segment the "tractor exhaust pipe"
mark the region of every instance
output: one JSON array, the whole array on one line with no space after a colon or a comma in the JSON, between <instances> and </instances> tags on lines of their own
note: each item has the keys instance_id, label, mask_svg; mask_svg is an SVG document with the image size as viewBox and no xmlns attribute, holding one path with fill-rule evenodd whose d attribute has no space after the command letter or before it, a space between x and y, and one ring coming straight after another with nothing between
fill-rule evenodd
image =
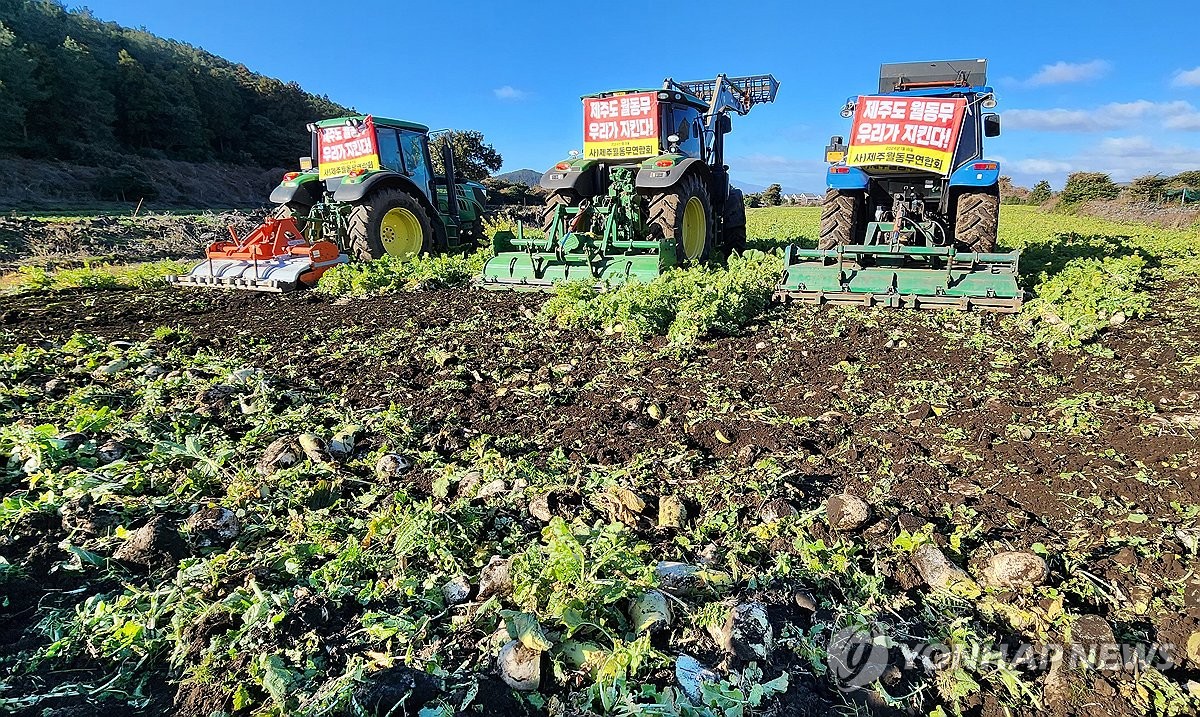
<instances>
[{"instance_id":1,"label":"tractor exhaust pipe","mask_svg":"<svg viewBox=\"0 0 1200 717\"><path fill-rule=\"evenodd\" d=\"M441 148L443 163L446 174L447 198L447 210L450 217L457 223L459 214L456 190L457 186L453 152L451 144L451 135L447 132L446 139Z\"/></svg>"}]
</instances>

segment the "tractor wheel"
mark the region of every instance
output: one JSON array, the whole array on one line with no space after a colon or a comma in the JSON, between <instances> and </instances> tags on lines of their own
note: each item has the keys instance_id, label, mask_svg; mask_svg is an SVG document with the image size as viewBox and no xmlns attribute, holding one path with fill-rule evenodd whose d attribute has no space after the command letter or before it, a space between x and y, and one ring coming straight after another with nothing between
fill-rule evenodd
<instances>
[{"instance_id":1,"label":"tractor wheel","mask_svg":"<svg viewBox=\"0 0 1200 717\"><path fill-rule=\"evenodd\" d=\"M678 265L685 266L698 264L707 260L710 253L713 230L712 205L707 184L700 175L694 173L686 176L664 193L651 196L649 200L649 226L658 227L666 240L675 242Z\"/></svg>"},{"instance_id":2,"label":"tractor wheel","mask_svg":"<svg viewBox=\"0 0 1200 717\"><path fill-rule=\"evenodd\" d=\"M353 257L359 260L367 261L389 255L405 262L435 249L436 243L432 220L423 206L411 194L395 189L381 189L374 192L353 207L348 218L346 248Z\"/></svg>"},{"instance_id":3,"label":"tractor wheel","mask_svg":"<svg viewBox=\"0 0 1200 717\"><path fill-rule=\"evenodd\" d=\"M546 236L549 237L557 214L557 208L561 206L568 207L573 207L578 205L580 201L579 196L571 190L563 190L551 193L547 198L541 214L541 227Z\"/></svg>"},{"instance_id":4,"label":"tractor wheel","mask_svg":"<svg viewBox=\"0 0 1200 717\"><path fill-rule=\"evenodd\" d=\"M858 191L849 191L828 189L823 200L817 248L823 250L831 249L838 245L853 244L858 233L863 201L863 193Z\"/></svg>"},{"instance_id":5,"label":"tractor wheel","mask_svg":"<svg viewBox=\"0 0 1200 717\"><path fill-rule=\"evenodd\" d=\"M298 229L302 232L307 232L307 220L300 218L308 216L311 211L312 207L308 205L298 202L287 202L289 203L277 206L271 215L276 219L281 219L294 218Z\"/></svg>"},{"instance_id":6,"label":"tractor wheel","mask_svg":"<svg viewBox=\"0 0 1200 717\"><path fill-rule=\"evenodd\" d=\"M726 257L735 252L740 254L745 251L747 239L746 226L746 210L742 190L731 188L724 210L723 243Z\"/></svg>"},{"instance_id":7,"label":"tractor wheel","mask_svg":"<svg viewBox=\"0 0 1200 717\"><path fill-rule=\"evenodd\" d=\"M1000 201L998 193L994 188L982 191L961 193L957 198L955 220L955 240L960 247L973 252L988 253L996 251Z\"/></svg>"}]
</instances>

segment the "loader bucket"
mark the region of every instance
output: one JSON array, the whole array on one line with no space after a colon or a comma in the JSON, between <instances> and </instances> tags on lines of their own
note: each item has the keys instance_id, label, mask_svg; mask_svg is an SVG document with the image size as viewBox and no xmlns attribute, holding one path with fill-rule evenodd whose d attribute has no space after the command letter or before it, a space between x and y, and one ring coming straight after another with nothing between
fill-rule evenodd
<instances>
[{"instance_id":1,"label":"loader bucket","mask_svg":"<svg viewBox=\"0 0 1200 717\"><path fill-rule=\"evenodd\" d=\"M279 219L269 218L262 225L241 240L230 227L231 241L214 242L206 251L206 259L187 274L167 277L167 282L174 286L231 289L281 293L313 285L326 270L348 261L335 244L326 240L309 243L292 218Z\"/></svg>"},{"instance_id":2,"label":"loader bucket","mask_svg":"<svg viewBox=\"0 0 1200 717\"><path fill-rule=\"evenodd\" d=\"M1014 314L1022 306L1024 294L1017 283L1017 268L1020 252L1000 253L957 252L953 247L874 245L846 245L826 250L787 247L784 258L785 268L775 294L776 300L900 308L986 310Z\"/></svg>"}]
</instances>

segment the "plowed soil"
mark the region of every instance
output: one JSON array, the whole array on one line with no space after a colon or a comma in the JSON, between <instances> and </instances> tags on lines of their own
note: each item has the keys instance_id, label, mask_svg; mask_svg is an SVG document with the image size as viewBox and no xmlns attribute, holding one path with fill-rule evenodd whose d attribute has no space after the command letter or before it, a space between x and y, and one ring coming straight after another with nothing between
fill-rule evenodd
<instances>
[{"instance_id":1,"label":"plowed soil","mask_svg":"<svg viewBox=\"0 0 1200 717\"><path fill-rule=\"evenodd\" d=\"M1089 607L1111 621L1118 632L1183 645L1200 626L1195 553L1182 536L1190 528L1179 507L1200 504L1200 365L1200 325L1193 311L1172 300L1157 301L1153 318L1113 327L1102 343L1112 356L1034 351L1012 324L993 315L950 316L909 312L778 308L741 336L707 342L694 351L672 351L663 343L635 344L613 336L557 329L538 317L544 295L450 289L340 302L316 297L190 292L67 292L0 299L2 328L21 341L58 340L80 331L114 340L142 340L161 325L191 330L201 348L288 376L304 376L355 409L401 405L421 423L434 451L450 457L481 435L512 437L575 461L601 465L658 464L653 494L677 487L743 481L731 491L750 513L774 498L785 497L802 512L821 508L827 496L846 491L869 498L876 520L862 534L866 542L887 546L899 531L933 523L939 537L953 531L948 515L964 507L977 517L972 544L1026 550L1037 544L1066 545L1091 557L1086 570L1116 594L1166 597L1183 591L1193 600L1180 610L1115 615L1102 600ZM1059 714L1136 714L1123 686L1129 674L1094 674L1046 707ZM3 636L7 645L21 644L39 601L56 588L41 582L10 598ZM54 526L31 526L25 535L0 546L12 563L62 535ZM754 465L767 458L790 468L782 485L757 486ZM1172 680L1185 684L1200 668L1181 652ZM903 571L887 577L894 590L910 589L919 581ZM1072 567L1051 560L1052 582L1072 576ZM731 495L726 485L710 492L715 502ZM971 709L991 715L987 698Z\"/></svg>"}]
</instances>

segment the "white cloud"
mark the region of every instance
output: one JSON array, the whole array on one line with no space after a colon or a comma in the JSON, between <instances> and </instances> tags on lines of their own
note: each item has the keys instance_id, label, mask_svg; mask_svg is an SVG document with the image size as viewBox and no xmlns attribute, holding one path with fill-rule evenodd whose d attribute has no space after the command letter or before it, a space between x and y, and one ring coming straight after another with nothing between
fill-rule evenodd
<instances>
[{"instance_id":1,"label":"white cloud","mask_svg":"<svg viewBox=\"0 0 1200 717\"><path fill-rule=\"evenodd\" d=\"M1173 76L1172 85L1178 87L1200 87L1200 66L1190 70L1180 70Z\"/></svg>"},{"instance_id":2,"label":"white cloud","mask_svg":"<svg viewBox=\"0 0 1200 717\"><path fill-rule=\"evenodd\" d=\"M513 87L509 85L505 85L492 91L496 98L506 101L516 101L524 99L529 96L527 92Z\"/></svg>"},{"instance_id":3,"label":"white cloud","mask_svg":"<svg viewBox=\"0 0 1200 717\"><path fill-rule=\"evenodd\" d=\"M1017 109L1005 111L1004 118L1006 128L1036 131L1063 132L1098 132L1129 127L1148 121L1161 120L1162 125L1169 129L1196 129L1200 122L1200 113L1187 101L1152 102L1145 99L1122 103L1112 103L1089 109Z\"/></svg>"},{"instance_id":4,"label":"white cloud","mask_svg":"<svg viewBox=\"0 0 1200 717\"><path fill-rule=\"evenodd\" d=\"M1051 65L1045 65L1036 73L1023 83L1030 86L1039 86L1072 83L1096 79L1106 74L1111 66L1108 62L1101 60L1095 60L1084 63L1072 63L1061 61Z\"/></svg>"},{"instance_id":5,"label":"white cloud","mask_svg":"<svg viewBox=\"0 0 1200 717\"><path fill-rule=\"evenodd\" d=\"M1061 187L1067 174L1078 171L1092 171L1109 173L1115 181L1127 181L1139 176L1158 173L1169 175L1200 166L1200 147L1175 145L1143 136L1122 137L1105 137L1095 144L1069 156L1050 156L1013 159L1002 163L1003 172L1011 175L1017 184L1029 186L1041 179L1048 179L1056 186Z\"/></svg>"}]
</instances>

